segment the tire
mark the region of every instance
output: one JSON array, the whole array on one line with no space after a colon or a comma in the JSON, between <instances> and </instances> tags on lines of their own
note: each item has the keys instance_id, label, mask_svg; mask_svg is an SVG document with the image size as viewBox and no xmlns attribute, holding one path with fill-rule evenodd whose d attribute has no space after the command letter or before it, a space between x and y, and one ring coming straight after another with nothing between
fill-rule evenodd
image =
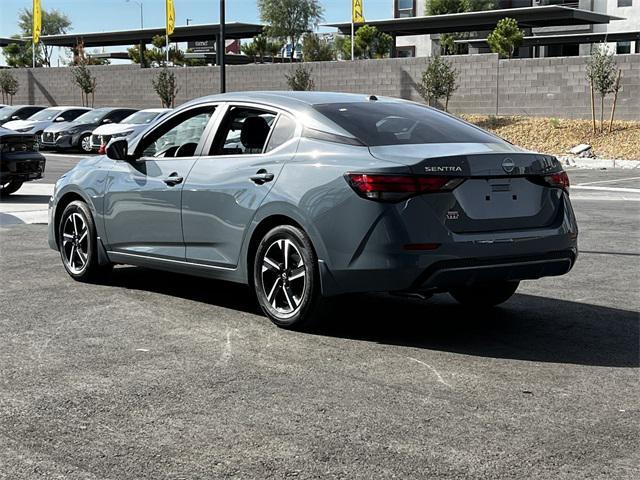
<instances>
[{"instance_id":1,"label":"tire","mask_svg":"<svg viewBox=\"0 0 640 480\"><path fill-rule=\"evenodd\" d=\"M307 330L317 325L326 311L327 301L321 297L317 257L310 240L304 231L291 225L282 225L272 229L263 237L256 249L253 272L253 284L258 302L263 311L271 321L279 327L295 330ZM284 257L286 251L289 257Z\"/></svg>"},{"instance_id":2,"label":"tire","mask_svg":"<svg viewBox=\"0 0 640 480\"><path fill-rule=\"evenodd\" d=\"M5 183L0 183L0 197L6 197L14 193L21 188L24 182L16 180L10 180Z\"/></svg>"},{"instance_id":3,"label":"tire","mask_svg":"<svg viewBox=\"0 0 640 480\"><path fill-rule=\"evenodd\" d=\"M95 225L90 211L87 205L81 201L73 201L63 211L58 227L58 245L63 265L70 276L77 281L86 282L93 282L105 280L108 276L112 269L112 265L99 265L98 261L97 240Z\"/></svg>"},{"instance_id":4,"label":"tire","mask_svg":"<svg viewBox=\"0 0 640 480\"><path fill-rule=\"evenodd\" d=\"M78 146L83 153L92 153L91 141L90 134L86 134L81 136L78 142Z\"/></svg>"},{"instance_id":5,"label":"tire","mask_svg":"<svg viewBox=\"0 0 640 480\"><path fill-rule=\"evenodd\" d=\"M519 281L513 282L504 282L466 287L462 287L454 289L449 292L454 299L465 306L482 307L491 307L505 302L514 295L519 285Z\"/></svg>"}]
</instances>

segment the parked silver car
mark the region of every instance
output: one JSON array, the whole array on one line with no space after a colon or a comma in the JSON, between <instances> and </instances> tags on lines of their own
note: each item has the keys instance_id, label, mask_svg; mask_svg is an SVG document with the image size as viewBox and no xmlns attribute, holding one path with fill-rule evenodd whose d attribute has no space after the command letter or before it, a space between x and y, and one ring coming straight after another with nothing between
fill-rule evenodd
<instances>
[{"instance_id":1,"label":"parked silver car","mask_svg":"<svg viewBox=\"0 0 640 480\"><path fill-rule=\"evenodd\" d=\"M168 113L172 109L162 108L153 108L139 111L132 114L125 118L119 123L101 125L92 132L91 139L91 147L93 151L103 154L107 144L113 138L128 137L132 138L144 130L159 118Z\"/></svg>"},{"instance_id":2,"label":"parked silver car","mask_svg":"<svg viewBox=\"0 0 640 480\"><path fill-rule=\"evenodd\" d=\"M39 137L45 129L55 124L59 125L74 120L91 109L83 107L65 106L57 106L43 109L33 114L24 120L13 120L4 124L3 127L12 130L22 133L26 133L33 134Z\"/></svg>"},{"instance_id":3,"label":"parked silver car","mask_svg":"<svg viewBox=\"0 0 640 480\"><path fill-rule=\"evenodd\" d=\"M529 152L448 114L408 101L364 95L312 92L243 92L206 97L184 104L135 139L113 139L107 147L107 155L84 160L57 182L50 205L49 246L60 251L63 265L71 277L83 281L99 278L115 264L131 264L250 284L264 312L277 325L289 328L307 327L319 319L330 298L343 293L377 291L428 295L448 291L460 302L478 307L503 303L515 292L521 280L568 273L576 261L578 229L569 198L569 179L555 157Z\"/></svg>"}]
</instances>

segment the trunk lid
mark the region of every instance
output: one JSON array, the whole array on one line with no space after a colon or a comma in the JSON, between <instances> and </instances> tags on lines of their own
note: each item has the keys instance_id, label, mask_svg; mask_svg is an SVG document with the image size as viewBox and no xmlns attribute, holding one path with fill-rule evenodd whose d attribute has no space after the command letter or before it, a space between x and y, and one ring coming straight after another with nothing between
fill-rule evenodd
<instances>
[{"instance_id":1,"label":"trunk lid","mask_svg":"<svg viewBox=\"0 0 640 480\"><path fill-rule=\"evenodd\" d=\"M562 213L562 189L549 186L544 181L545 176L563 170L555 157L525 151L517 147L503 144L448 143L443 144L401 145L370 147L371 154L377 158L405 165L416 175L427 175L465 178L463 182L452 191L439 193L435 197L429 194L420 197L433 209L448 229L455 233L479 233L547 227L553 224Z\"/></svg>"}]
</instances>

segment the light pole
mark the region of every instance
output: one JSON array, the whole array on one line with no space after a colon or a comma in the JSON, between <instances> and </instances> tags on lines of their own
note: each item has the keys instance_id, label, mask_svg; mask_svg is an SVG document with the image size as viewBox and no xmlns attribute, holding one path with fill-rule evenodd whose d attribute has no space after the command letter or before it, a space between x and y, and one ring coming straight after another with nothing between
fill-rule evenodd
<instances>
[{"instance_id":1,"label":"light pole","mask_svg":"<svg viewBox=\"0 0 640 480\"><path fill-rule=\"evenodd\" d=\"M140 62L141 68L144 68L145 61L144 56L144 45L142 37L142 32L144 28L143 17L143 2L136 0L124 0L128 3L134 3L138 5L140 9L140 23L141 35L139 47Z\"/></svg>"},{"instance_id":2,"label":"light pole","mask_svg":"<svg viewBox=\"0 0 640 480\"><path fill-rule=\"evenodd\" d=\"M220 70L220 93L226 93L225 59L226 44L225 37L225 0L220 0L220 27L219 40L217 52L216 56L219 64Z\"/></svg>"}]
</instances>

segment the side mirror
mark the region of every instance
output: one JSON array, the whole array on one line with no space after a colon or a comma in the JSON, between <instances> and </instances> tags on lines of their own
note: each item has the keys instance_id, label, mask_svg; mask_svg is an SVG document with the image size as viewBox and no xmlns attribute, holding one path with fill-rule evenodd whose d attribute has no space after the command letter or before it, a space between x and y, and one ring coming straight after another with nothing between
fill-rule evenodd
<instances>
[{"instance_id":1,"label":"side mirror","mask_svg":"<svg viewBox=\"0 0 640 480\"><path fill-rule=\"evenodd\" d=\"M20 117L17 115L15 115L11 117L11 120L20 120Z\"/></svg>"},{"instance_id":2,"label":"side mirror","mask_svg":"<svg viewBox=\"0 0 640 480\"><path fill-rule=\"evenodd\" d=\"M115 160L119 160L124 161L128 160L128 142L124 137L119 139L114 139L110 141L106 148L106 154L108 158Z\"/></svg>"},{"instance_id":3,"label":"side mirror","mask_svg":"<svg viewBox=\"0 0 640 480\"><path fill-rule=\"evenodd\" d=\"M108 119L104 119L102 123L105 124L113 123L112 122L111 120L107 118Z\"/></svg>"},{"instance_id":4,"label":"side mirror","mask_svg":"<svg viewBox=\"0 0 640 480\"><path fill-rule=\"evenodd\" d=\"M61 116L60 116L56 118L55 121L56 122L63 122L66 120Z\"/></svg>"}]
</instances>

